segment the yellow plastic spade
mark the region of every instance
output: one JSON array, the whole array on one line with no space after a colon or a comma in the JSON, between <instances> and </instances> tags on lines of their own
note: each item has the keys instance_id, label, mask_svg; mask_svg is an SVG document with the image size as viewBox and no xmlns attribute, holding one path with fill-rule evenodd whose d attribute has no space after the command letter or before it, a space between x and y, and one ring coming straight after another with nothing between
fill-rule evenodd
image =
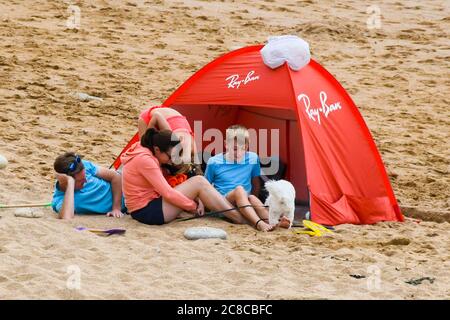
<instances>
[{"instance_id":1,"label":"yellow plastic spade","mask_svg":"<svg viewBox=\"0 0 450 320\"><path fill-rule=\"evenodd\" d=\"M309 220L303 220L303 225L308 228L321 235L328 233L333 233L332 231L322 225L319 224L311 221Z\"/></svg>"},{"instance_id":2,"label":"yellow plastic spade","mask_svg":"<svg viewBox=\"0 0 450 320\"><path fill-rule=\"evenodd\" d=\"M307 234L311 236L315 236L319 237L327 233L333 233L332 231L317 223L313 222L309 220L304 220L302 221L304 226L305 227L311 230L310 232L309 230L303 231L294 231L294 233L299 234Z\"/></svg>"}]
</instances>

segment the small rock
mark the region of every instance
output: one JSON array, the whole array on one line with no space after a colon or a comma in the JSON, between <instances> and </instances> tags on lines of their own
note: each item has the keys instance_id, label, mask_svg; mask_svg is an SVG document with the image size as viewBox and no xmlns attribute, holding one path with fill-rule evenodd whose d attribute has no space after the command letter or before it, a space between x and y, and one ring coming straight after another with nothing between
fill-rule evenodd
<instances>
[{"instance_id":1,"label":"small rock","mask_svg":"<svg viewBox=\"0 0 450 320\"><path fill-rule=\"evenodd\" d=\"M14 214L16 217L33 218L40 218L44 216L44 213L41 211L36 211L29 208L19 208L21 209L16 209Z\"/></svg>"},{"instance_id":2,"label":"small rock","mask_svg":"<svg viewBox=\"0 0 450 320\"><path fill-rule=\"evenodd\" d=\"M0 169L4 169L8 164L8 160L2 155L0 153Z\"/></svg>"},{"instance_id":3,"label":"small rock","mask_svg":"<svg viewBox=\"0 0 450 320\"><path fill-rule=\"evenodd\" d=\"M97 101L103 101L103 99L101 98L89 95L90 94L83 93L77 92L79 93L75 93L73 96L78 99L85 102L86 101L96 100Z\"/></svg>"},{"instance_id":4,"label":"small rock","mask_svg":"<svg viewBox=\"0 0 450 320\"><path fill-rule=\"evenodd\" d=\"M254 248L250 248L249 251L257 254L261 254L263 253L259 250Z\"/></svg>"},{"instance_id":5,"label":"small rock","mask_svg":"<svg viewBox=\"0 0 450 320\"><path fill-rule=\"evenodd\" d=\"M224 230L216 228L208 227L193 227L185 230L184 235L188 240L206 239L217 238L223 239L227 239L227 234Z\"/></svg>"}]
</instances>

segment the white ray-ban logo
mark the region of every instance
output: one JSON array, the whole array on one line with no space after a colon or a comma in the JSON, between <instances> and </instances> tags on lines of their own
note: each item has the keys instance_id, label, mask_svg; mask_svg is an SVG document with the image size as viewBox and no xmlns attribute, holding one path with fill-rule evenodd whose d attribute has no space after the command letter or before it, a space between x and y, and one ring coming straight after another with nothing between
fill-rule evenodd
<instances>
[{"instance_id":1,"label":"white ray-ban logo","mask_svg":"<svg viewBox=\"0 0 450 320\"><path fill-rule=\"evenodd\" d=\"M337 111L342 109L340 102L336 102L330 105L327 104L327 95L325 91L321 91L319 96L320 96L321 107L317 108L311 107L311 103L308 95L302 93L297 97L298 101L303 102L305 107L305 111L309 118L310 119L316 122L316 120L320 126L321 122L321 114L327 118L331 112Z\"/></svg>"},{"instance_id":2,"label":"white ray-ban logo","mask_svg":"<svg viewBox=\"0 0 450 320\"><path fill-rule=\"evenodd\" d=\"M240 79L240 75L238 74L231 75L225 79L228 81L228 88L233 88L239 89L239 88L241 84L245 85L250 82L253 81L259 80L261 78L257 75L254 75L255 71L253 70L249 72L248 73L244 79Z\"/></svg>"}]
</instances>

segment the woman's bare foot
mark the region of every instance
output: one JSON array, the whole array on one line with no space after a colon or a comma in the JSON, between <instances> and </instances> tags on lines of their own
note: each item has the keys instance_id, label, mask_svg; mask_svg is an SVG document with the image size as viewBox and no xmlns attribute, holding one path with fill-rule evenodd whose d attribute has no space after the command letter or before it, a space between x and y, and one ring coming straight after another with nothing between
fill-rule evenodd
<instances>
[{"instance_id":1,"label":"woman's bare foot","mask_svg":"<svg viewBox=\"0 0 450 320\"><path fill-rule=\"evenodd\" d=\"M260 231L267 232L271 231L276 227L267 223L262 219L258 221L256 225L256 229Z\"/></svg>"},{"instance_id":2,"label":"woman's bare foot","mask_svg":"<svg viewBox=\"0 0 450 320\"><path fill-rule=\"evenodd\" d=\"M283 216L282 216L278 224L279 227L288 229L288 227L289 229L291 224L290 220Z\"/></svg>"}]
</instances>

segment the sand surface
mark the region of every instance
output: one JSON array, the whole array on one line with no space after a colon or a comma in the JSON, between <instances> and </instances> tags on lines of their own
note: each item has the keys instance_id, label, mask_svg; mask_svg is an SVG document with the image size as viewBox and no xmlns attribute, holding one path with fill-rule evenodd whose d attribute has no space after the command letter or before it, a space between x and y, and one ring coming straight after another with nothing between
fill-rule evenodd
<instances>
[{"instance_id":1,"label":"sand surface","mask_svg":"<svg viewBox=\"0 0 450 320\"><path fill-rule=\"evenodd\" d=\"M449 238L450 204L450 112L447 104L450 82L450 6L448 1L380 1L381 25L379 29L367 28L367 3L359 1L194 1L0 1L0 152L10 160L8 167L0 171L0 204L46 202L51 199L53 180L52 164L55 157L65 150L76 150L101 165L108 167L135 131L138 112L148 105L160 103L191 75L209 61L235 48L265 42L269 35L295 34L310 42L313 57L328 69L350 93L373 135L388 171L398 201L408 215L425 220L419 223L410 219L403 223L382 223L371 226L338 226L334 235L322 238L310 238L284 229L262 235L246 226L237 226L213 219L178 222L161 227L142 226L128 217L120 220L103 217L79 217L69 222L58 221L50 210L44 209L45 217L32 219L15 217L13 209L0 211L0 299L27 298L108 298L126 299L135 298L257 298L352 298L425 299L450 297L450 243ZM183 238L184 228L203 225L222 228L230 235L227 241L211 240L188 241ZM126 235L106 238L73 229L80 225L93 228L122 227L127 229ZM80 29L67 29L69 3L77 4L81 11ZM82 102L71 96L76 91L102 97L103 101ZM72 289L66 284L77 267L81 273L81 289ZM435 279L415 286L404 282L423 277ZM349 275L367 276L358 279Z\"/></svg>"}]
</instances>

